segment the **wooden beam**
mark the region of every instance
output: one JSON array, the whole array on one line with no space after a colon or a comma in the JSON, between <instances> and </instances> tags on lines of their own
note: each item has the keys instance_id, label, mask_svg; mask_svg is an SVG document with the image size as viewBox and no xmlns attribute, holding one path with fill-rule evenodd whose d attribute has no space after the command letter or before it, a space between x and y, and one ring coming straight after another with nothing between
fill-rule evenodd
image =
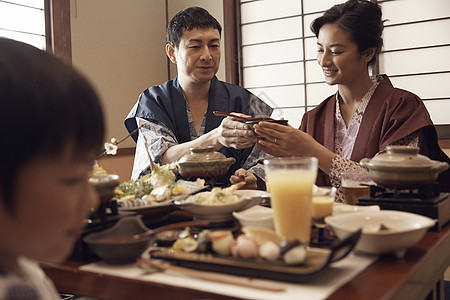
<instances>
[{"instance_id":1,"label":"wooden beam","mask_svg":"<svg viewBox=\"0 0 450 300\"><path fill-rule=\"evenodd\" d=\"M51 50L55 55L71 65L72 59L71 35L70 18L70 0L50 0L49 6L50 10Z\"/></svg>"},{"instance_id":2,"label":"wooden beam","mask_svg":"<svg viewBox=\"0 0 450 300\"><path fill-rule=\"evenodd\" d=\"M226 82L234 84L239 84L239 79L238 72L239 68L238 53L238 28L236 8L236 0L223 0L224 22L223 26L223 30L225 45L225 54Z\"/></svg>"}]
</instances>

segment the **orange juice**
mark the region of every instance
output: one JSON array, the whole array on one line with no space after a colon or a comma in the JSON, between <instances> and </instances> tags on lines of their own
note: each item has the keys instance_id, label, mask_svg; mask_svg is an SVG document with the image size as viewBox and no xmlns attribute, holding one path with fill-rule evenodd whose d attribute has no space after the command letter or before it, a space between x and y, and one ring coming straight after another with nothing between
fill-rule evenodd
<instances>
[{"instance_id":1,"label":"orange juice","mask_svg":"<svg viewBox=\"0 0 450 300\"><path fill-rule=\"evenodd\" d=\"M332 197L328 195L323 195L325 196L313 196L312 199L312 218L319 220L320 220L332 214L333 205L334 201L334 197Z\"/></svg>"},{"instance_id":2,"label":"orange juice","mask_svg":"<svg viewBox=\"0 0 450 300\"><path fill-rule=\"evenodd\" d=\"M285 240L297 239L304 243L309 243L311 230L311 210L312 188L316 178L317 171L301 169L277 169L273 170L267 170L266 175L271 194L271 204L274 215L274 219L275 231Z\"/></svg>"}]
</instances>

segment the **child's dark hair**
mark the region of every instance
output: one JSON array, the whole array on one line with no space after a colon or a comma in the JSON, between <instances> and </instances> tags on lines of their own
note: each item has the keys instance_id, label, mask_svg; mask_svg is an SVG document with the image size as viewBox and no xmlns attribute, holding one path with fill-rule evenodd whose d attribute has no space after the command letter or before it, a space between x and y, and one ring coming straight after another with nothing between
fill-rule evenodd
<instances>
[{"instance_id":1,"label":"child's dark hair","mask_svg":"<svg viewBox=\"0 0 450 300\"><path fill-rule=\"evenodd\" d=\"M90 152L100 153L104 137L104 121L101 105L97 95L89 83L78 72L55 57L51 54L26 44L12 40L0 38L0 130L1 134L0 159L0 194L6 207L13 210L14 188L16 178L20 169L24 167L31 159L38 157L62 157L62 153L70 144L75 159L87 158Z\"/></svg>"},{"instance_id":2,"label":"child's dark hair","mask_svg":"<svg viewBox=\"0 0 450 300\"><path fill-rule=\"evenodd\" d=\"M341 4L335 5L326 11L323 16L319 17L312 22L311 27L312 32L318 37L320 29L324 24L336 24L341 28L349 33L354 41L358 46L359 52L361 53L370 48L376 48L375 54L379 53L383 45L382 33L384 28L381 9L378 4L364 0L350 0ZM368 65L372 65L375 63L377 54L376 54L368 64Z\"/></svg>"},{"instance_id":3,"label":"child's dark hair","mask_svg":"<svg viewBox=\"0 0 450 300\"><path fill-rule=\"evenodd\" d=\"M181 37L184 30L189 31L195 28L200 28L204 29L211 28L219 30L219 35L221 35L222 28L218 21L206 10L202 8L198 7L189 7L177 13L170 21L168 25L166 33L166 37L167 43L172 45L178 48L180 43Z\"/></svg>"}]
</instances>

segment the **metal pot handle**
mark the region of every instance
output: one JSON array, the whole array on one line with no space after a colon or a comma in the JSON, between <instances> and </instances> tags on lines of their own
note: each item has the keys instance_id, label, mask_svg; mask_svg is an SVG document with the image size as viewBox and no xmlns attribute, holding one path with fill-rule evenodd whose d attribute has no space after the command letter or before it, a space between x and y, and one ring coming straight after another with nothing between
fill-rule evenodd
<instances>
[{"instance_id":1,"label":"metal pot handle","mask_svg":"<svg viewBox=\"0 0 450 300\"><path fill-rule=\"evenodd\" d=\"M360 160L360 165L365 168L368 169L369 163L371 159L367 158L364 158Z\"/></svg>"}]
</instances>

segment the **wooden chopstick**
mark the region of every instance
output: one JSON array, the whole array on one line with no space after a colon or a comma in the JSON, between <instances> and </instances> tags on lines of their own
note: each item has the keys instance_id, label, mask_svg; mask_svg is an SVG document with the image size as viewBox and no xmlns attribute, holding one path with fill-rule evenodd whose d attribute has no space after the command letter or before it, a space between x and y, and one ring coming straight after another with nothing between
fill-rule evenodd
<instances>
[{"instance_id":1,"label":"wooden chopstick","mask_svg":"<svg viewBox=\"0 0 450 300\"><path fill-rule=\"evenodd\" d=\"M188 275L207 280L235 285L242 286L255 289L271 291L276 292L280 292L285 291L285 287L273 286L267 283L263 284L254 283L251 278L246 279L242 278L235 278L227 276L223 274L214 273L210 272L205 272L182 267L176 266L166 263L162 263L153 261L146 259L138 259L137 263L146 265L162 270L170 270L187 274Z\"/></svg>"},{"instance_id":2,"label":"wooden chopstick","mask_svg":"<svg viewBox=\"0 0 450 300\"><path fill-rule=\"evenodd\" d=\"M240 121L246 122L247 121L266 121L273 120L272 118L268 117L251 117L241 116L230 113L223 112L217 111L213 111L213 114L216 116L229 116L234 118Z\"/></svg>"}]
</instances>

